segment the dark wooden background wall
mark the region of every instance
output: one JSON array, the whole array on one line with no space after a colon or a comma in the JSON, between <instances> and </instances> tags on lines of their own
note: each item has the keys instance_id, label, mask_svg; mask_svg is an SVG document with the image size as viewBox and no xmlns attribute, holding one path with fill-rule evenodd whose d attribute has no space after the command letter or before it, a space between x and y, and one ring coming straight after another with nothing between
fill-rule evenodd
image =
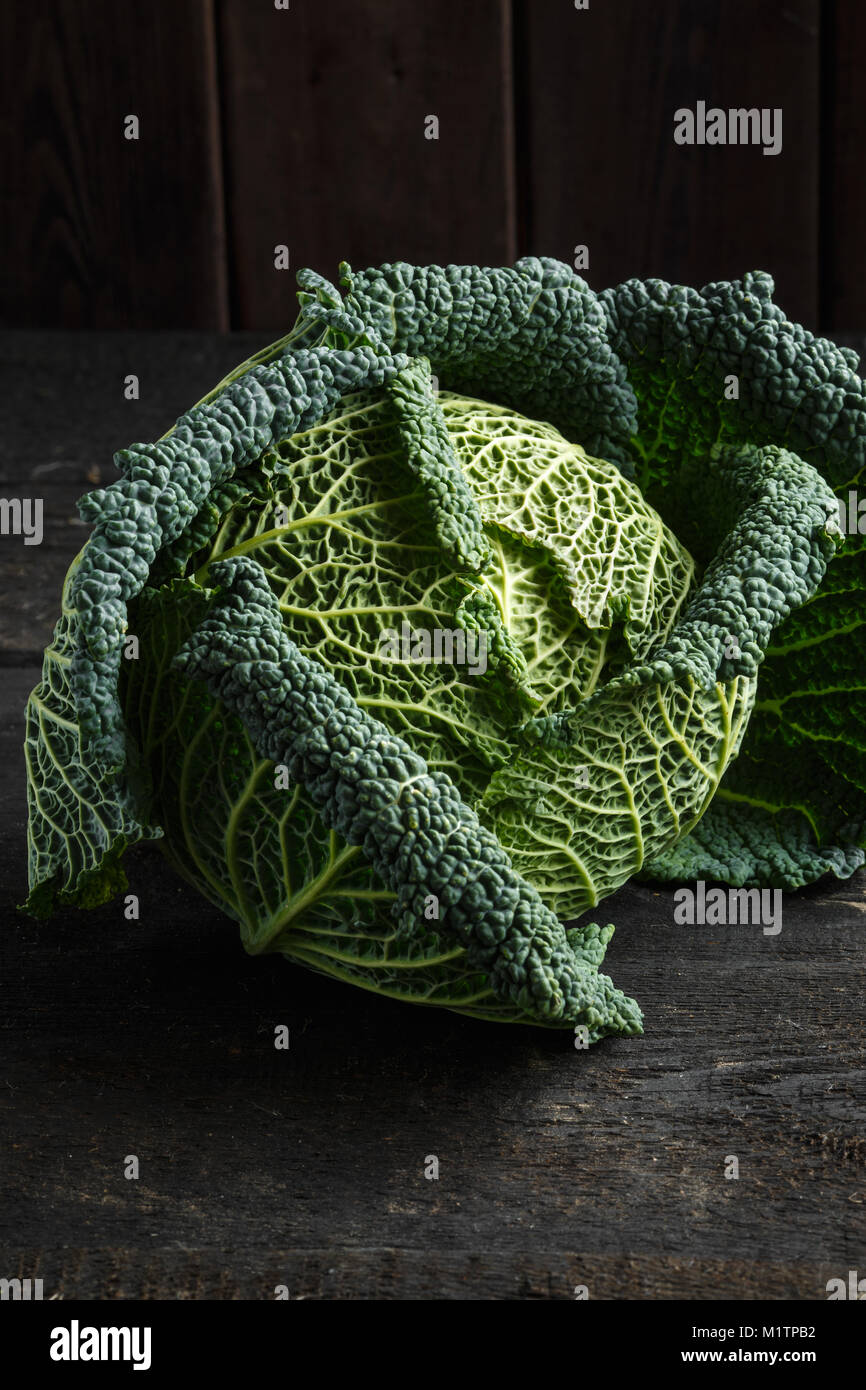
<instances>
[{"instance_id":1,"label":"dark wooden background wall","mask_svg":"<svg viewBox=\"0 0 866 1390\"><path fill-rule=\"evenodd\" d=\"M332 277L341 258L359 266L392 260L500 263L531 252L571 260L576 243L590 246L589 282L598 288L630 275L652 275L697 284L763 267L776 277L778 298L791 316L831 332L866 324L866 282L859 272L866 224L862 153L866 145L866 2L848 0L591 0L588 12L565 0L295 0L283 11L270 0L5 0L0 13L0 323L7 327L281 329L294 317L294 269L308 264ZM784 152L767 158L759 148L680 148L673 141L673 112L702 98L712 105L784 108ZM275 270L273 247L288 245L291 272ZM424 121L432 113L441 121L438 141L424 139ZM140 140L123 138L126 115L140 117Z\"/></svg>"}]
</instances>

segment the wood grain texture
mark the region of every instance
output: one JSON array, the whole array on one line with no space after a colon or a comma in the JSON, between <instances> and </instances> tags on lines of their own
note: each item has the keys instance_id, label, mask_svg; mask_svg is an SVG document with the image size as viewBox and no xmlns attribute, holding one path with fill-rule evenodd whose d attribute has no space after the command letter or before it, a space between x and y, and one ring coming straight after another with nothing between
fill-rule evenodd
<instances>
[{"instance_id":1,"label":"wood grain texture","mask_svg":"<svg viewBox=\"0 0 866 1390\"><path fill-rule=\"evenodd\" d=\"M423 7L406 0L337 0L280 11L244 0L155 0L143 10L103 0L6 0L0 20L0 322L8 326L123 327L283 327L291 312L295 269L308 264L332 277L341 258L360 266L388 261L507 263L530 251L571 260L576 243L590 244L590 283L600 287L631 275L656 275L697 285L759 267L772 270L785 311L813 328L846 329L863 322L865 290L858 274L866 213L861 172L865 119L859 79L866 50L866 10L859 0L623 0L576 11L569 0L441 0ZM772 159L753 149L679 148L672 143L673 111L697 101L784 108L784 151ZM132 110L143 121L140 141L123 140L122 118ZM439 115L440 140L424 140L424 117ZM273 268L276 244L289 246L290 271Z\"/></svg>"},{"instance_id":2,"label":"wood grain texture","mask_svg":"<svg viewBox=\"0 0 866 1390\"><path fill-rule=\"evenodd\" d=\"M139 8L105 0L11 1L0 8L0 80L6 112L0 134L0 321L6 326L227 328L226 260L216 90L212 0L181 0ZM140 119L140 140L124 139L124 119L132 113Z\"/></svg>"},{"instance_id":3,"label":"wood grain texture","mask_svg":"<svg viewBox=\"0 0 866 1390\"><path fill-rule=\"evenodd\" d=\"M826 46L824 73L825 88L824 145L822 153L823 233L821 252L825 298L822 317L829 328L845 331L866 321L866 279L863 274L863 250L866 231L866 179L864 175L864 149L866 145L866 106L863 89L864 57L866 53L866 7L858 0L825 0L824 42Z\"/></svg>"},{"instance_id":4,"label":"wood grain texture","mask_svg":"<svg viewBox=\"0 0 866 1390\"><path fill-rule=\"evenodd\" d=\"M579 11L559 0L515 0L518 18L514 53L525 69L518 119L526 128L519 188L527 206L528 249L572 262L574 245L589 245L589 282L599 289L632 276L652 276L697 286L760 268L775 275L778 300L793 318L815 328L818 308L819 0L670 0L662 6L624 0ZM783 151L767 158L758 147L678 147L673 140L674 112L700 100L723 107L783 107Z\"/></svg>"},{"instance_id":5,"label":"wood grain texture","mask_svg":"<svg viewBox=\"0 0 866 1390\"><path fill-rule=\"evenodd\" d=\"M227 164L226 186L233 261L233 326L285 325L293 316L294 270L308 265L333 279L342 259L360 268L389 261L500 264L515 256L509 4L504 0L439 0L423 7L409 0L331 0L327 7L294 5L286 12L242 0L222 0L219 6ZM274 246L288 245L292 271L274 269ZM439 116L440 139L425 139L425 117Z\"/></svg>"},{"instance_id":6,"label":"wood grain texture","mask_svg":"<svg viewBox=\"0 0 866 1390\"><path fill-rule=\"evenodd\" d=\"M709 1260L690 1256L607 1254L576 1247L569 1252L492 1251L476 1247L445 1252L408 1246L367 1249L309 1249L236 1246L228 1250L186 1249L179 1245L148 1250L82 1247L46 1252L38 1246L16 1250L12 1266L16 1277L42 1277L46 1297L88 1298L87 1290L101 1289L100 1297L113 1299L274 1300L276 1286L286 1286L291 1300L469 1300L572 1301L578 1286L587 1286L592 1300L811 1300L837 1276L837 1264L738 1260Z\"/></svg>"},{"instance_id":7,"label":"wood grain texture","mask_svg":"<svg viewBox=\"0 0 866 1390\"><path fill-rule=\"evenodd\" d=\"M141 921L125 922L119 903L37 924L14 910L27 893L22 709L40 671L23 660L32 639L12 617L10 657L0 681L0 1122L8 1146L0 1174L0 1266L5 1277L44 1277L46 1298L271 1298L278 1282L302 1298L568 1299L579 1282L600 1299L824 1299L827 1280L862 1266L866 1234L866 960L864 875L786 896L783 932L771 939L752 928L685 928L674 925L672 893L632 884L594 914L618 927L608 956L611 974L646 1009L646 1034L577 1052L569 1035L487 1024L377 998L272 958L244 956L235 926L174 877L154 845L128 855L130 886L141 901ZM10 341L0 343L17 402L7 446L25 478L35 459L57 462L57 498L70 497L94 458L132 437L150 437L260 343L262 337L87 335L66 342L69 371L64 375L62 338L32 334L25 347L68 385L46 400L38 373L9 366ZM39 612L58 600L54 573L38 554L25 571ZM150 386L135 405L121 400L116 376L130 359ZM64 422L62 451L51 451L53 412ZM6 593L12 552L0 549L0 591ZM277 1023L292 1030L288 1052L273 1049ZM439 1181L422 1176L429 1153L440 1158ZM122 1176L129 1153L142 1164L137 1182ZM740 1158L739 1181L722 1176L731 1154Z\"/></svg>"}]
</instances>

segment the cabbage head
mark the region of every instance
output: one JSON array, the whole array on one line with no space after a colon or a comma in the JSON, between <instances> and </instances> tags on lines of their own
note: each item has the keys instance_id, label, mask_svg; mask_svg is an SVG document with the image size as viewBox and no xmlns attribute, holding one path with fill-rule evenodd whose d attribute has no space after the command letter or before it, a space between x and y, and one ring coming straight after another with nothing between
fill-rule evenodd
<instances>
[{"instance_id":1,"label":"cabbage head","mask_svg":"<svg viewBox=\"0 0 866 1390\"><path fill-rule=\"evenodd\" d=\"M813 605L841 540L835 494L791 427L781 433L742 370L750 324L783 323L762 279L748 276L713 313L673 348L697 292L630 285L598 297L564 265L529 258L510 270L389 266L357 276L342 266L343 292L305 271L295 330L234 372L157 442L118 453L121 480L82 499L81 514L95 529L67 575L61 617L28 711L30 911L100 904L125 887L124 852L137 841L156 837L171 865L240 927L243 944L385 995L489 1018L584 1029L588 1039L641 1030L640 1010L598 970L613 929L586 922L584 914L634 875L712 864L733 881L802 880L863 862L855 807L833 816L755 785L763 739L780 736L778 712L762 708L763 664L803 606ZM703 818L720 803L741 753L751 788L736 817L701 841Z\"/></svg>"}]
</instances>

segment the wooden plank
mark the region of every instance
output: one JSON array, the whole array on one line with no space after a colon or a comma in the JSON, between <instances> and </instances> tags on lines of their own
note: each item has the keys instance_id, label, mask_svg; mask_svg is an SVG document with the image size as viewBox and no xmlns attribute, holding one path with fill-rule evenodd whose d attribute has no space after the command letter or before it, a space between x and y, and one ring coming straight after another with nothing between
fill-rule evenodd
<instances>
[{"instance_id":1,"label":"wooden plank","mask_svg":"<svg viewBox=\"0 0 866 1390\"><path fill-rule=\"evenodd\" d=\"M827 1280L839 1277L839 1264L815 1261L790 1263L752 1260L710 1260L697 1257L615 1255L577 1246L572 1252L507 1252L475 1247L452 1251L390 1247L357 1250L332 1246L322 1249L236 1247L227 1252L206 1248L192 1251L177 1245L160 1249L79 1247L46 1252L39 1248L10 1250L7 1262L11 1277L44 1279L44 1298L89 1299L274 1300L277 1285L285 1286L292 1300L492 1300L574 1301L577 1285L587 1286L591 1300L814 1300L826 1297Z\"/></svg>"},{"instance_id":2,"label":"wooden plank","mask_svg":"<svg viewBox=\"0 0 866 1390\"><path fill-rule=\"evenodd\" d=\"M572 262L574 246L586 243L590 251L589 282L598 289L632 276L652 276L697 286L761 267L775 275L778 299L789 315L813 328L817 324L819 0L700 0L670 0L662 6L623 0L579 10L558 0L516 0L519 15L514 51L527 70L518 118L527 122L526 160L519 182L529 202L527 250ZM783 150L776 156L764 156L760 148L678 146L674 141L674 112L701 100L709 106L783 108Z\"/></svg>"},{"instance_id":3,"label":"wooden plank","mask_svg":"<svg viewBox=\"0 0 866 1390\"><path fill-rule=\"evenodd\" d=\"M407 0L332 0L326 8L296 4L284 12L238 0L225 0L220 9L228 190L233 268L233 323L237 326L284 326L294 318L294 269L309 265L333 279L341 259L361 268L387 261L505 263L514 259L514 217L509 0L444 0L422 7ZM291 271L274 269L274 246L288 246ZM439 116L439 140L425 139L425 117Z\"/></svg>"},{"instance_id":4,"label":"wooden plank","mask_svg":"<svg viewBox=\"0 0 866 1390\"><path fill-rule=\"evenodd\" d=\"M11 0L0 8L0 86L13 121L2 141L4 167L0 176L0 224L5 238L0 264L0 303L5 326L125 327L227 327L223 200L217 117L212 0L178 0L140 13L112 0L59 0L35 7L30 0ZM140 119L140 139L126 140L123 122L131 113Z\"/></svg>"},{"instance_id":5,"label":"wooden plank","mask_svg":"<svg viewBox=\"0 0 866 1390\"><path fill-rule=\"evenodd\" d=\"M866 236L866 181L864 177L864 149L866 145L866 108L863 97L863 73L866 54L866 9L861 0L826 0L824 38L826 49L824 72L825 94L822 187L822 262L824 269L823 321L828 328L847 331L866 321L866 284L862 269L863 247Z\"/></svg>"}]
</instances>

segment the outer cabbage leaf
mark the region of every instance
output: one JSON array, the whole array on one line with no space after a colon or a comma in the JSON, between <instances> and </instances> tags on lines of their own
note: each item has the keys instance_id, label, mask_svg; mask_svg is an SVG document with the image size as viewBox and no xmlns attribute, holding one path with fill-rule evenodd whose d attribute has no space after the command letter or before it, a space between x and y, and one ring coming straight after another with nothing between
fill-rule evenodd
<instances>
[{"instance_id":1,"label":"outer cabbage leaf","mask_svg":"<svg viewBox=\"0 0 866 1390\"><path fill-rule=\"evenodd\" d=\"M408 359L361 346L351 353L320 345L288 352L268 365L254 364L212 397L187 412L163 440L119 452L114 459L124 478L83 498L78 505L83 519L94 524L93 534L71 567L64 586L63 611L44 659L42 677L27 705L25 744L28 773L29 912L48 914L56 902L87 907L106 900L126 882L119 861L126 847L160 832L146 821L136 748L126 729L118 691L128 624L127 603L163 568L176 572L184 533L207 532L236 477L257 460L270 440L320 418L349 391L383 382L408 365ZM307 342L305 327L290 339Z\"/></svg>"},{"instance_id":2,"label":"outer cabbage leaf","mask_svg":"<svg viewBox=\"0 0 866 1390\"><path fill-rule=\"evenodd\" d=\"M759 272L738 282L711 284L699 291L655 280L627 282L599 295L608 317L610 339L640 403L633 444L638 457L637 476L647 496L701 562L709 557L705 532L709 510L700 477L701 462L715 445L741 442L784 445L817 469L845 504L850 489L862 486L866 456L866 389L857 371L858 356L791 323L772 301L773 281ZM845 877L866 861L866 745L863 734L866 711L866 539L849 535L816 594L786 619L767 646L756 709L739 754L695 835L652 863L651 876L665 880L691 876L714 877L736 885L802 886L829 872Z\"/></svg>"},{"instance_id":3,"label":"outer cabbage leaf","mask_svg":"<svg viewBox=\"0 0 866 1390\"><path fill-rule=\"evenodd\" d=\"M720 540L702 581L672 631L652 647L648 661L632 663L575 711L533 720L531 725L550 746L544 758L521 755L495 776L484 802L496 812L493 824L516 862L524 863L518 847L529 842L535 854L523 869L538 886L544 881L557 890L556 909L568 915L597 900L595 894L616 878L621 883L681 838L707 808L731 760L737 756L755 693L757 674L770 636L794 608L813 593L834 550L835 509L832 495L815 470L782 449L716 449L701 469L703 493ZM576 873L583 882L584 899L569 893ZM535 811L530 821L520 812L527 804ZM569 832L573 824L581 827L579 839ZM588 774L578 782L578 766Z\"/></svg>"},{"instance_id":4,"label":"outer cabbage leaf","mask_svg":"<svg viewBox=\"0 0 866 1390\"><path fill-rule=\"evenodd\" d=\"M330 937L323 952L314 940L309 951L296 957L315 967L382 990L379 970L362 979L371 952L380 964L384 945L384 992L479 1013L556 1026L583 1026L590 1042L608 1034L641 1031L640 1009L597 970L611 929L588 928L566 932L532 887L516 873L495 837L482 827L447 775L431 772L416 751L368 714L319 662L304 656L285 633L278 604L258 563L245 555L215 563L216 600L172 662L174 669L204 681L220 706L238 716L258 755L285 768L294 787L302 787L325 830L353 848L361 846L377 877L394 895L389 941L370 933L359 950L341 961ZM435 895L449 940L463 951L443 951L435 929L424 930L430 893ZM411 944L408 959L389 955L388 946L399 947L403 938ZM410 977L411 989L404 989L401 975Z\"/></svg>"}]
</instances>

